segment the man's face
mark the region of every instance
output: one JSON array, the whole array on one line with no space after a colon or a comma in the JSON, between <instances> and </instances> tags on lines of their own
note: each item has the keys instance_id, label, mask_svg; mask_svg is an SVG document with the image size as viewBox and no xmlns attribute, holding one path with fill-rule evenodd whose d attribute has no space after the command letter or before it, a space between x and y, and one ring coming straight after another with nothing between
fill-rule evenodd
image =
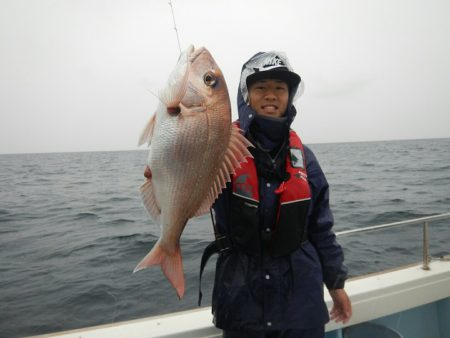
<instances>
[{"instance_id":1,"label":"man's face","mask_svg":"<svg viewBox=\"0 0 450 338\"><path fill-rule=\"evenodd\" d=\"M287 108L289 97L289 87L285 81L274 79L262 79L251 84L249 88L249 104L258 114L273 117L281 117L284 115Z\"/></svg>"}]
</instances>

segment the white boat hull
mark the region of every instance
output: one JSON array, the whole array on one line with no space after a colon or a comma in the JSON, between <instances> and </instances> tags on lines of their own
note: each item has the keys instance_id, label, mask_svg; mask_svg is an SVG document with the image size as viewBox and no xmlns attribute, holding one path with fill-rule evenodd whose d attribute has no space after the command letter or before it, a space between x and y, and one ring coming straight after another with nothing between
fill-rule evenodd
<instances>
[{"instance_id":1,"label":"white boat hull","mask_svg":"<svg viewBox=\"0 0 450 338\"><path fill-rule=\"evenodd\" d=\"M450 261L440 260L430 263L430 270L423 270L419 264L397 269L350 279L346 284L346 290L352 301L353 307L353 316L350 322L344 325L331 322L326 325L327 338L340 338L347 327L362 323L377 322L396 330L400 324L398 317L407 315L420 318L423 314L428 314L428 318L422 318L427 326L433 325L433 334L428 329L426 337L445 338L450 337ZM86 338L122 337L127 338L209 338L222 336L222 332L213 326L210 306L187 311L123 322L39 336L35 337ZM331 299L325 291L327 305L331 309ZM416 335L408 338L422 337L425 335ZM421 334L416 328L414 332ZM390 325L390 321L397 322Z\"/></svg>"}]
</instances>

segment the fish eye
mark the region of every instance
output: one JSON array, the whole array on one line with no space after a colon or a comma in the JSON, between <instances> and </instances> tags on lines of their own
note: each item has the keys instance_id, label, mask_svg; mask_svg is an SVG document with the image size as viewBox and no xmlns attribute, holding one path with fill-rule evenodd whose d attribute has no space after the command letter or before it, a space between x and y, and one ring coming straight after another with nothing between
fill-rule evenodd
<instances>
[{"instance_id":1,"label":"fish eye","mask_svg":"<svg viewBox=\"0 0 450 338\"><path fill-rule=\"evenodd\" d=\"M215 74L211 71L210 71L206 73L205 74L203 78L204 82L207 86L213 87L216 83L216 78Z\"/></svg>"}]
</instances>

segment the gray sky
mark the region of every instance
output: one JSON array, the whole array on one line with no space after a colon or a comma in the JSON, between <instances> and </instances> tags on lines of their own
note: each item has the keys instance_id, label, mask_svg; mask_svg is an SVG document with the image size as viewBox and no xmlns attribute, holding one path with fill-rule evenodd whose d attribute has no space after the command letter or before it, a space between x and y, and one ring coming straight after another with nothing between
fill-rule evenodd
<instances>
[{"instance_id":1,"label":"gray sky","mask_svg":"<svg viewBox=\"0 0 450 338\"><path fill-rule=\"evenodd\" d=\"M305 143L335 142L450 137L450 0L354 0L324 1L296 0L290 1L172 0L182 48L191 44L208 47L224 73L229 89L235 118L235 100L241 64L258 51L277 50L286 51L292 65L305 81L305 93L296 103L299 113L293 126L299 133ZM156 92L164 85L179 53L168 0L0 0L0 153L13 153L136 149L138 136L157 105L157 101L147 90Z\"/></svg>"}]
</instances>

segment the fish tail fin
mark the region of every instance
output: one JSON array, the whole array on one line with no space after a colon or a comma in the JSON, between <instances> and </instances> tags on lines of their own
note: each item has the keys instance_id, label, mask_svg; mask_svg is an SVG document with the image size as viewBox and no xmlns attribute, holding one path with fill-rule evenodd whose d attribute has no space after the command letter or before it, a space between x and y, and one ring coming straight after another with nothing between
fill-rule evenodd
<instances>
[{"instance_id":1,"label":"fish tail fin","mask_svg":"<svg viewBox=\"0 0 450 338\"><path fill-rule=\"evenodd\" d=\"M153 265L161 265L161 268L164 274L175 289L179 298L183 298L185 289L185 284L183 268L180 248L178 245L174 253L170 253L165 250L158 241L152 249L141 261L136 267L133 272L134 273L141 270Z\"/></svg>"}]
</instances>

